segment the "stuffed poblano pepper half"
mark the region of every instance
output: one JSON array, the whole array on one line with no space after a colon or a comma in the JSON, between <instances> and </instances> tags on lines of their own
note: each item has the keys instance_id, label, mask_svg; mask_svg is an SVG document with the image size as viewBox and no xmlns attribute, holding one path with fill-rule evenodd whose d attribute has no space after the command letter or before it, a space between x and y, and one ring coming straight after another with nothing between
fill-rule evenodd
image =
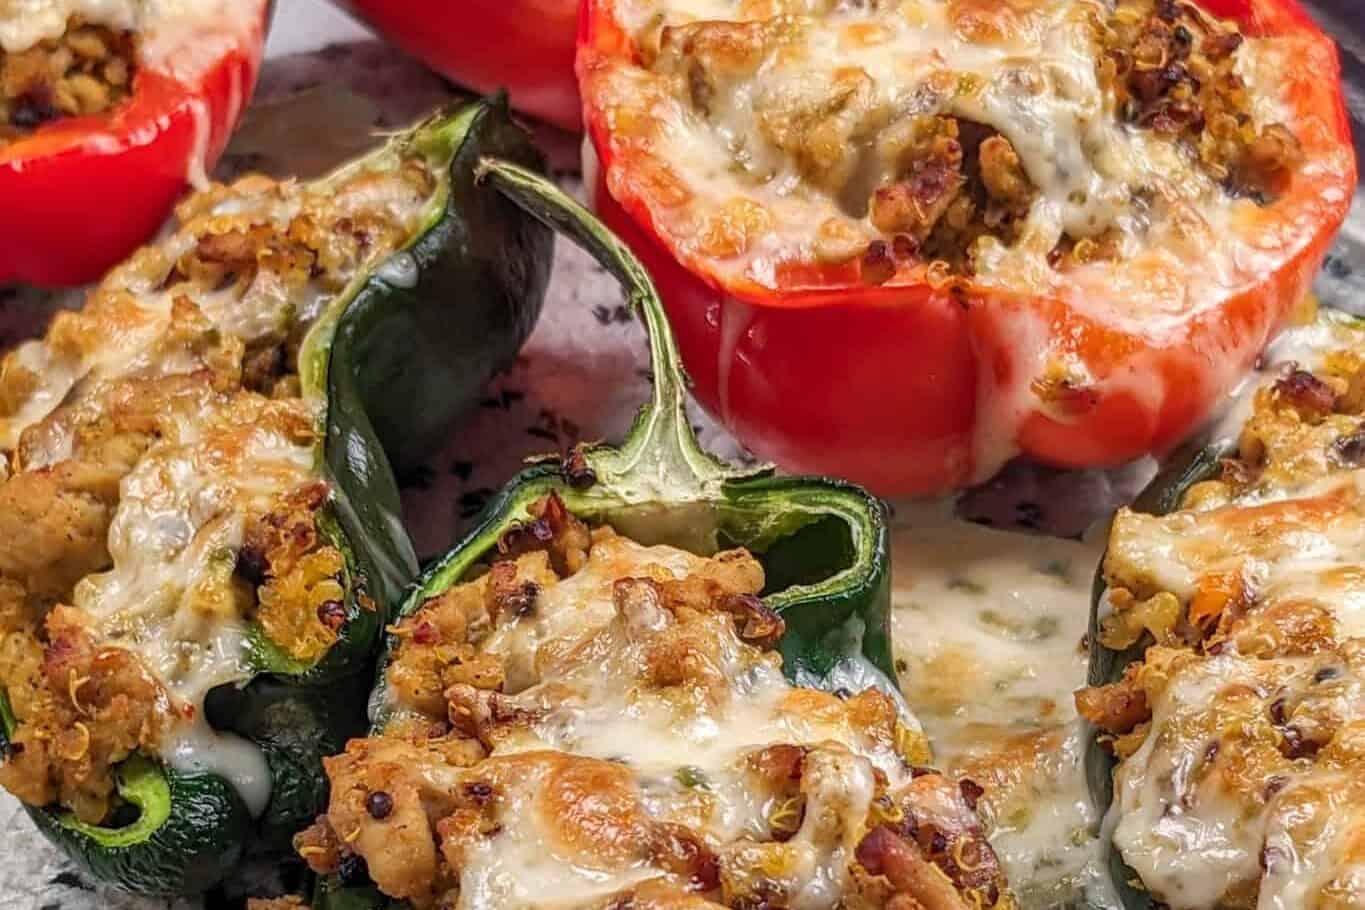
<instances>
[{"instance_id":1,"label":"stuffed poblano pepper half","mask_svg":"<svg viewBox=\"0 0 1365 910\"><path fill-rule=\"evenodd\" d=\"M363 725L367 683L383 627L418 565L400 519L393 464L407 461L466 405L494 369L510 362L539 314L552 253L552 233L475 179L475 164L491 153L537 168L541 160L499 101L475 103L431 118L370 154L311 184L249 177L186 198L165 238L139 252L91 291L81 309L57 314L46 336L10 351L0 370L0 745L0 783L26 803L39 827L93 876L147 894L190 894L216 884L249 848L280 846L325 803L321 759Z\"/></svg>"},{"instance_id":2,"label":"stuffed poblano pepper half","mask_svg":"<svg viewBox=\"0 0 1365 910\"><path fill-rule=\"evenodd\" d=\"M1010 899L973 807L980 790L933 773L925 735L898 699L888 637L888 537L882 504L848 483L731 468L700 449L685 414L684 378L658 299L637 260L582 208L526 169L490 159L485 181L587 249L621 281L648 328L654 391L621 446L582 446L563 459L529 468L502 491L462 543L426 571L394 621L371 705L374 729L325 762L332 787L327 812L296 839L296 848L323 878L314 903L325 908L534 906L550 895L562 907L885 906L904 893L927 903L946 892L965 906L1007 906Z\"/></svg>"},{"instance_id":3,"label":"stuffed poblano pepper half","mask_svg":"<svg viewBox=\"0 0 1365 910\"><path fill-rule=\"evenodd\" d=\"M1205 442L1175 458L1132 508L1117 513L1096 587L1089 686L1077 693L1078 710L1094 727L1086 765L1093 798L1106 816L1104 829L1111 883L1125 908L1267 906L1294 908L1354 906L1365 870L1365 751L1360 746L1365 717L1365 644L1359 621L1365 575L1365 323L1342 314L1325 312L1314 323L1293 329L1269 351L1263 376Z\"/></svg>"}]
</instances>

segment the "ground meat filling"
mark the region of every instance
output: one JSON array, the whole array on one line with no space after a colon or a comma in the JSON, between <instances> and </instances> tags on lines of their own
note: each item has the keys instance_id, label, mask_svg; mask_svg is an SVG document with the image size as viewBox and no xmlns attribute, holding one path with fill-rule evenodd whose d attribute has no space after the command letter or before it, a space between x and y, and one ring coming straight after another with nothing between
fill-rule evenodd
<instances>
[{"instance_id":1,"label":"ground meat filling","mask_svg":"<svg viewBox=\"0 0 1365 910\"><path fill-rule=\"evenodd\" d=\"M1108 19L1104 35L1105 55L1098 66L1102 81L1114 97L1119 117L1136 128L1151 130L1189 147L1209 174L1232 195L1249 197L1263 203L1275 198L1302 156L1297 138L1282 124L1257 125L1252 116L1248 88L1236 69L1238 51L1246 39L1237 31L1206 16L1189 3L1172 0L1122 0Z\"/></svg>"},{"instance_id":2,"label":"ground meat filling","mask_svg":"<svg viewBox=\"0 0 1365 910\"><path fill-rule=\"evenodd\" d=\"M426 166L413 160L391 171L358 173L324 194L254 176L192 195L177 208L178 228L162 243L143 249L93 291L82 309L56 315L44 339L11 352L0 364L0 429L9 441L0 451L0 685L18 724L0 764L0 783L31 806L64 805L89 824L115 820L119 807L112 770L133 753L154 754L173 726L193 719L198 710L156 677L133 646L117 647L102 640L83 598L96 598L137 544L117 546L117 520L178 487L176 470L189 470L188 483L212 474L214 510L242 509L241 543L226 555L212 547L176 603L192 614L191 629L252 621L285 656L308 666L325 655L344 630L352 594L363 611L375 606L361 591L349 591L344 556L323 531L322 517L331 492L310 468L317 436L316 405L300 397L298 356L304 334L331 294L347 286L358 269L406 241L435 183ZM139 348L121 373L99 372L110 337ZM164 480L139 501L126 491L131 477L147 477L149 463ZM269 434L268 461L251 460L263 434ZM34 400L60 400L60 405L32 416ZM54 390L47 385L57 376L71 376L71 385ZM202 530L193 514L185 517L192 539Z\"/></svg>"},{"instance_id":3,"label":"ground meat filling","mask_svg":"<svg viewBox=\"0 0 1365 910\"><path fill-rule=\"evenodd\" d=\"M667 548L642 548L606 527L588 528L553 495L536 502L527 521L506 534L476 577L433 598L390 630L399 640L386 674L391 714L381 735L349 743L345 753L326 762L333 790L328 812L295 841L311 868L357 884L371 879L386 894L424 908L483 902L517 904L516 880L533 864L526 887L561 894L565 907L780 908L801 896L809 905L968 910L1012 905L973 805L981 789L918 766L926 754L922 737L904 726L891 699L873 689L843 698L782 683L776 647L784 624L756 595L764 584L762 567L744 550L702 558ZM733 756L719 759L668 747L660 768L658 751L640 748L660 723L673 732L692 722L727 725L726 715L743 711L747 723L767 724L773 710L786 736L810 722L822 726L808 740L737 747ZM620 711L627 714L619 746L604 759L593 752ZM737 831L716 800L732 800L735 786L745 791L734 811L757 813ZM892 758L894 771L871 765L858 749ZM806 888L813 863L832 867Z\"/></svg>"},{"instance_id":4,"label":"ground meat filling","mask_svg":"<svg viewBox=\"0 0 1365 910\"><path fill-rule=\"evenodd\" d=\"M946 262L955 272L971 271L970 252L980 238L990 236L1009 246L1017 239L1017 228L1037 193L1012 145L1003 136L979 124L948 116L922 116L909 119L882 139L901 146L895 154L899 170L892 181L874 191L867 207L870 220L879 231L892 236L890 247L893 259L912 258ZM877 270L869 267L887 245L875 243L864 256L863 280L875 281Z\"/></svg>"},{"instance_id":5,"label":"ground meat filling","mask_svg":"<svg viewBox=\"0 0 1365 910\"><path fill-rule=\"evenodd\" d=\"M952 55L915 85L880 85L887 66L875 48L898 28L897 20L922 15L915 4L796 2L740 3L732 21L690 17L686 4L665 4L637 33L642 63L676 101L720 142L729 172L765 195L728 197L706 186L681 187L673 171L651 178L662 205L673 207L715 193L688 233L688 245L717 260L742 258L775 229L786 199L827 200L834 214L815 225L811 252L821 264L841 265L859 259L864 283L883 284L903 265L930 265L932 274L969 275L1026 237L1041 186L1057 183L1050 173L1031 174L1012 139L992 126L954 112L972 109L987 88L984 73L951 70ZM1248 84L1239 71L1245 40L1234 25L1212 18L1181 0L1122 0L1113 9L1076 2L1049 22L1061 29L1079 23L1095 62L1102 107L1115 126L1167 139L1225 195L1267 204L1282 193L1302 154L1296 136L1282 123L1257 123ZM1127 211L1107 218L1082 237L1064 231L1048 256L1059 271L1125 256L1125 233L1141 232L1154 202L1150 177L1133 178ZM988 51L1027 27L1030 10L959 0L948 7L954 36ZM621 133L648 136L648 116L619 123ZM825 30L839 36L837 60L829 61ZM1038 74L1021 65L1017 79L1042 81ZM850 48L866 41L867 58Z\"/></svg>"},{"instance_id":6,"label":"ground meat filling","mask_svg":"<svg viewBox=\"0 0 1365 910\"><path fill-rule=\"evenodd\" d=\"M1258 390L1234 451L1213 479L1189 487L1174 514L1160 517L1121 512L1115 522L1104 567L1110 612L1101 618L1100 641L1118 652L1144 643L1146 652L1115 682L1078 691L1077 711L1102 731L1103 740L1121 761L1116 778L1120 847L1159 898L1180 884L1145 835L1151 813L1169 812L1175 800L1196 826L1208 817L1243 819L1225 830L1224 856L1241 858L1220 906L1265 903L1296 880L1317 882L1311 894L1325 906L1349 906L1329 899L1358 894L1364 853L1312 841L1294 820L1334 811L1338 830L1357 841L1365 816L1346 809L1362 805L1365 758L1358 735L1365 726L1365 646L1351 617L1362 588L1358 538L1365 511L1358 473L1365 464L1365 366L1358 329L1336 327L1343 346L1326 354L1311 370L1292 365ZM1168 768L1183 761L1193 769L1183 792L1168 787ZM1304 858L1301 866L1273 859L1285 851Z\"/></svg>"},{"instance_id":7,"label":"ground meat filling","mask_svg":"<svg viewBox=\"0 0 1365 910\"><path fill-rule=\"evenodd\" d=\"M11 54L0 48L0 147L29 134L46 123L65 117L97 115L111 110L130 93L136 58L136 39L133 34L83 22L73 18L62 37L43 41L27 50Z\"/></svg>"}]
</instances>

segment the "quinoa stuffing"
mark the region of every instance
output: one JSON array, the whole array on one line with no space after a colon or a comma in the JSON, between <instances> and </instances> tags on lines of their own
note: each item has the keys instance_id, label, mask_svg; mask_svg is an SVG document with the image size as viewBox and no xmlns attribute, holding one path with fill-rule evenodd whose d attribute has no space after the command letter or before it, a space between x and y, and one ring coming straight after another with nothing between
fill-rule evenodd
<instances>
[{"instance_id":1,"label":"quinoa stuffing","mask_svg":"<svg viewBox=\"0 0 1365 910\"><path fill-rule=\"evenodd\" d=\"M1259 125L1253 119L1248 86L1237 70L1238 53L1246 41L1241 32L1202 13L1191 4L1174 0L1122 0L1109 17L1104 32L1105 56L1099 61L1099 72L1121 118L1137 128L1151 130L1189 147L1200 163L1229 193L1247 196L1261 202L1272 200L1301 156L1298 140L1282 123Z\"/></svg>"},{"instance_id":2,"label":"quinoa stuffing","mask_svg":"<svg viewBox=\"0 0 1365 910\"><path fill-rule=\"evenodd\" d=\"M617 0L617 10L639 47L638 63L594 67L589 77L615 115L613 140L638 155L630 170L690 252L741 267L752 256L760 281L768 262L800 258L821 269L856 263L864 284L883 284L905 267L923 266L945 279L999 268L1032 276L1028 264L1044 259L1058 272L1132 256L1145 245L1189 232L1190 212L1231 211L1235 203L1273 204L1302 158L1299 140L1278 117L1274 78L1255 71L1285 64L1273 39L1244 37L1232 21L1217 19L1180 0L1059 0L1021 5L959 0L942 3L844 3L821 0L765 0L735 4L711 0ZM812 225L786 238L783 225Z\"/></svg>"},{"instance_id":3,"label":"quinoa stuffing","mask_svg":"<svg viewBox=\"0 0 1365 910\"><path fill-rule=\"evenodd\" d=\"M309 665L323 657L339 637L354 607L372 611L376 605L348 580L345 559L322 526L332 490L316 474L317 402L301 396L298 356L307 328L362 267L396 248L415 226L435 181L424 165L412 161L391 170L356 172L323 194L254 175L192 195L178 206L176 229L108 275L79 310L57 313L44 339L20 346L0 360L0 684L18 724L0 764L0 783L31 806L60 804L90 824L109 820L119 809L112 770L133 753L155 754L180 725L197 721L207 686L251 677L245 646L251 624L288 658Z\"/></svg>"},{"instance_id":4,"label":"quinoa stuffing","mask_svg":"<svg viewBox=\"0 0 1365 910\"><path fill-rule=\"evenodd\" d=\"M383 733L349 742L344 754L325 760L332 792L328 811L294 841L310 868L358 884L371 879L383 893L419 908L475 905L520 906L554 893L576 906L730 908L801 906L960 910L1015 906L973 806L981 788L928 770L925 736L902 720L892 699L875 689L839 695L791 686L780 673L783 620L760 600L764 568L743 549L702 557L667 546L642 546L605 525L590 529L552 493L533 504L526 522L506 533L472 577L431 598L389 630L398 640L386 673Z\"/></svg>"},{"instance_id":5,"label":"quinoa stuffing","mask_svg":"<svg viewBox=\"0 0 1365 910\"><path fill-rule=\"evenodd\" d=\"M0 48L0 147L25 136L47 123L63 118L103 114L116 106L130 93L136 65L137 43L134 34L84 22L74 17L61 37L42 41L30 49L15 53Z\"/></svg>"}]
</instances>

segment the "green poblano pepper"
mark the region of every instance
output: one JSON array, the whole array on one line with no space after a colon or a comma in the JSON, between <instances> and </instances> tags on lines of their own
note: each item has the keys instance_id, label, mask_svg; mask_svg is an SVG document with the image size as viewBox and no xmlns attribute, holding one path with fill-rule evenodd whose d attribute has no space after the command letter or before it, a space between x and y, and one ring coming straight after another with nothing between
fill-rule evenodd
<instances>
[{"instance_id":1,"label":"green poblano pepper","mask_svg":"<svg viewBox=\"0 0 1365 910\"><path fill-rule=\"evenodd\" d=\"M650 347L654 391L619 446L582 446L565 459L543 462L524 471L502 489L462 541L424 572L395 618L409 616L430 599L466 580L509 531L530 519L530 506L554 492L574 515L590 523L608 523L625 536L646 545L667 544L706 556L734 546L751 550L765 569L764 602L784 618L786 631L779 645L786 675L800 686L856 691L873 685L897 693L889 630L890 602L889 539L884 505L856 486L825 478L775 475L771 470L731 467L700 447L685 411L685 380L675 343L650 279L636 258L592 215L533 172L490 156L479 168L484 181L546 224L574 240L622 283L631 304L645 324ZM330 910L369 910L396 904L365 882L363 873L320 880L313 905ZM387 725L385 659L381 658L377 687L371 698L375 735ZM385 653L390 655L399 642L391 635Z\"/></svg>"},{"instance_id":2,"label":"green poblano pepper","mask_svg":"<svg viewBox=\"0 0 1365 910\"><path fill-rule=\"evenodd\" d=\"M313 472L327 484L328 498L317 514L318 531L344 558L342 616L335 641L316 660L297 660L253 623L244 646L251 678L211 690L202 708L212 730L248 741L264 758L270 799L253 815L237 785L212 770L173 768L159 756L134 754L114 770L119 810L102 825L86 824L58 806L29 809L38 826L92 876L147 895L199 893L221 881L248 851L278 849L326 803L326 781L319 761L364 728L364 697L381 631L418 567L403 524L393 465L409 464L469 404L492 373L510 363L539 316L552 258L553 233L476 179L476 165L491 154L537 169L544 163L524 132L511 122L503 99L474 102L431 118L309 187L321 193L345 180L421 161L436 180L415 230L395 252L369 265L309 318L297 352L300 395L321 406ZM16 728L15 713L0 691L0 755Z\"/></svg>"},{"instance_id":3,"label":"green poblano pepper","mask_svg":"<svg viewBox=\"0 0 1365 910\"><path fill-rule=\"evenodd\" d=\"M1161 517L1181 510L1188 492L1198 484L1220 477L1225 460L1236 457L1240 446L1235 434L1243 428L1216 425L1180 448L1164 461L1159 472L1131 504L1132 512ZM1102 643L1101 624L1108 611L1107 592L1103 557L1093 582L1088 637L1090 655L1087 685L1095 688L1118 682L1128 667L1143 660L1154 639L1148 633L1124 650L1113 650ZM1142 886L1141 876L1127 864L1110 839L1113 819L1107 817L1102 829L1104 860L1112 893L1124 910L1156 910L1164 905ZM1101 817L1108 816L1115 802L1114 775L1119 762L1103 742L1103 731L1090 724L1084 765L1089 794ZM1365 332L1365 320L1334 310L1320 312L1316 325L1305 328L1310 332L1322 329Z\"/></svg>"}]
</instances>

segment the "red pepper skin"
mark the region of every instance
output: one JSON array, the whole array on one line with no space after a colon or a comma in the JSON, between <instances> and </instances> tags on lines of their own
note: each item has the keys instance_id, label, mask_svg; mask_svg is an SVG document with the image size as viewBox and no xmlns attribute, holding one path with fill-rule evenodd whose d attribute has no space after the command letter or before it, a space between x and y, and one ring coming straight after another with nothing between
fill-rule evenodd
<instances>
[{"instance_id":1,"label":"red pepper skin","mask_svg":"<svg viewBox=\"0 0 1365 910\"><path fill-rule=\"evenodd\" d=\"M466 0L457 4L442 0L337 0L393 42L448 78L484 93L506 89L513 107L571 132L581 132L581 107L573 69L578 0Z\"/></svg>"},{"instance_id":2,"label":"red pepper skin","mask_svg":"<svg viewBox=\"0 0 1365 910\"><path fill-rule=\"evenodd\" d=\"M1123 301L1099 301L1091 308L961 281L931 287L922 271L874 287L861 284L855 271L812 268L770 287L723 279L711 264L657 226L629 160L614 142L611 113L593 91L594 71L614 59L635 59L629 36L612 18L609 0L586 0L580 21L578 68L595 167L588 167L594 200L603 220L625 239L650 270L661 294L698 400L754 453L793 471L842 475L887 496L938 494L985 480L1011 454L1067 468L1111 466L1175 446L1205 421L1308 291L1352 197L1357 175L1334 47L1293 0L1202 0L1205 9L1236 20L1248 34L1295 34L1313 48L1314 63L1292 77L1291 104L1308 121L1306 151L1320 164L1311 175L1296 174L1288 195L1269 207L1258 249L1270 251L1274 266L1158 330L1093 315L1121 309ZM1020 315L1031 325L1048 326L1047 347L1076 358L1098 382L1047 403L1002 401L1001 389L1030 378L1028 356L1040 340L1020 338Z\"/></svg>"},{"instance_id":3,"label":"red pepper skin","mask_svg":"<svg viewBox=\"0 0 1365 910\"><path fill-rule=\"evenodd\" d=\"M131 95L107 114L56 120L0 150L0 286L14 281L49 287L72 286L93 282L157 231L199 167L209 171L221 155L252 94L262 60L270 3L266 0L240 0L260 9L254 27L235 35L195 36L166 63L144 62L135 71ZM213 53L214 59L190 76L177 75L175 69L195 53Z\"/></svg>"}]
</instances>

